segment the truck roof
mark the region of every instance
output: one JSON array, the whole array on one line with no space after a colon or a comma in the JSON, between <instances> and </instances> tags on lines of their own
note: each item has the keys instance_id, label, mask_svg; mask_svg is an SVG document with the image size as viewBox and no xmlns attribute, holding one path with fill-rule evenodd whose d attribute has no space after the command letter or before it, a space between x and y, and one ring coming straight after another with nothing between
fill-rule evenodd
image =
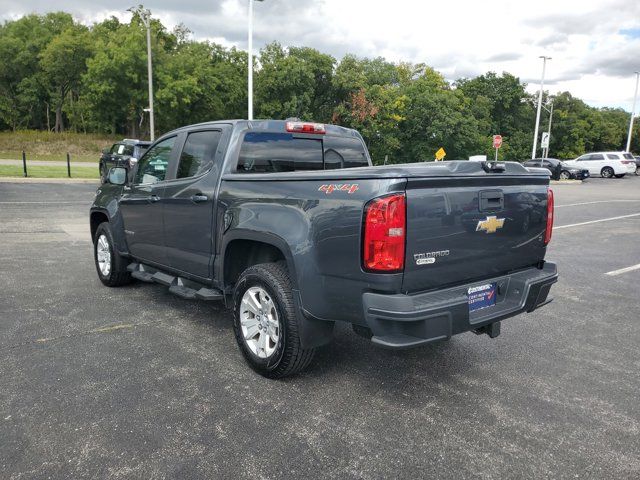
<instances>
[{"instance_id":1,"label":"truck roof","mask_svg":"<svg viewBox=\"0 0 640 480\"><path fill-rule=\"evenodd\" d=\"M317 123L309 121L302 121L295 119L282 120L262 119L253 120L237 119L220 120L205 122L184 126L171 131L163 135L164 136L168 134L175 133L188 129L192 129L195 127L204 127L224 124L246 129L261 131L279 131L286 132L286 126L287 122ZM325 128L325 135L348 136L352 136L360 138L360 134L356 130L332 124L322 124Z\"/></svg>"}]
</instances>

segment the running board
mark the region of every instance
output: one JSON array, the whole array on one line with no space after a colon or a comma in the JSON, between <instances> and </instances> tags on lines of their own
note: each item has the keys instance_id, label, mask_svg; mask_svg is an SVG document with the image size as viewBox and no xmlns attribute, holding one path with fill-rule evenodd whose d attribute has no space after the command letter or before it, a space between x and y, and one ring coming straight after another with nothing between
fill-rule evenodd
<instances>
[{"instance_id":1,"label":"running board","mask_svg":"<svg viewBox=\"0 0 640 480\"><path fill-rule=\"evenodd\" d=\"M224 294L220 290L207 288L198 283L178 276L174 276L140 263L135 262L128 265L127 269L131 274L132 277L147 283L157 283L169 287L170 292L184 299L192 300L197 299L207 301L215 301L224 300Z\"/></svg>"}]
</instances>

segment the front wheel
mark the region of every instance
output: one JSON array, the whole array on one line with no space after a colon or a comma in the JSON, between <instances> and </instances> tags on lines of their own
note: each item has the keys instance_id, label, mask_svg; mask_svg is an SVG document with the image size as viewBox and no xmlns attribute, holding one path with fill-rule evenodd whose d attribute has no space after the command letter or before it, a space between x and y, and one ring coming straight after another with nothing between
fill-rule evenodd
<instances>
[{"instance_id":1,"label":"front wheel","mask_svg":"<svg viewBox=\"0 0 640 480\"><path fill-rule=\"evenodd\" d=\"M98 275L101 282L105 285L111 287L121 286L131 282L131 276L127 269L127 259L119 254L115 248L112 234L109 222L103 222L98 227L94 236L94 259Z\"/></svg>"},{"instance_id":2,"label":"front wheel","mask_svg":"<svg viewBox=\"0 0 640 480\"><path fill-rule=\"evenodd\" d=\"M610 167L603 167L601 171L601 177L604 178L612 178L614 174L614 170Z\"/></svg>"},{"instance_id":3,"label":"front wheel","mask_svg":"<svg viewBox=\"0 0 640 480\"><path fill-rule=\"evenodd\" d=\"M564 170L562 172L561 170L560 177L559 175L560 180L567 180L571 178L571 176L569 172Z\"/></svg>"},{"instance_id":4,"label":"front wheel","mask_svg":"<svg viewBox=\"0 0 640 480\"><path fill-rule=\"evenodd\" d=\"M626 175L624 174L616 174L615 177L618 178L622 178Z\"/></svg>"},{"instance_id":5,"label":"front wheel","mask_svg":"<svg viewBox=\"0 0 640 480\"><path fill-rule=\"evenodd\" d=\"M242 354L253 370L266 377L274 379L281 378L297 373L307 367L312 360L315 350L301 348L290 277L288 271L284 265L277 263L269 263L251 266L241 274L234 291L234 332Z\"/></svg>"}]
</instances>

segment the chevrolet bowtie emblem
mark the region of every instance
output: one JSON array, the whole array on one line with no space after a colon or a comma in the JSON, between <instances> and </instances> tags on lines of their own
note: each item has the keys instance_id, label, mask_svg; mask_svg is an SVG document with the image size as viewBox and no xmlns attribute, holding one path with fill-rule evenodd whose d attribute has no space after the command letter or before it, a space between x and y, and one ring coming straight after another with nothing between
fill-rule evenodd
<instances>
[{"instance_id":1,"label":"chevrolet bowtie emblem","mask_svg":"<svg viewBox=\"0 0 640 480\"><path fill-rule=\"evenodd\" d=\"M498 218L495 216L489 216L484 220L479 221L476 228L476 231L484 231L488 234L491 233L495 233L498 229L503 227L505 220L504 218Z\"/></svg>"}]
</instances>

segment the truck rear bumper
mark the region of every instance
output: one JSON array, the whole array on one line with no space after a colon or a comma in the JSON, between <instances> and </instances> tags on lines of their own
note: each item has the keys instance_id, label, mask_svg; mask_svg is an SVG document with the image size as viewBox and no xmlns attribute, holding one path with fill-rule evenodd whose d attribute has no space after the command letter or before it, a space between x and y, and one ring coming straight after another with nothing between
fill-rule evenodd
<instances>
[{"instance_id":1,"label":"truck rear bumper","mask_svg":"<svg viewBox=\"0 0 640 480\"><path fill-rule=\"evenodd\" d=\"M531 268L511 274L488 279L442 290L410 295L399 294L391 295L372 293L363 294L364 313L367 324L372 333L372 342L388 348L407 348L449 338L453 335L480 328L523 312L530 312L552 300L548 295L552 284L556 282L558 277L556 265L547 261L542 269ZM468 288L489 283L496 283L496 305L470 312L468 302Z\"/></svg>"}]
</instances>

